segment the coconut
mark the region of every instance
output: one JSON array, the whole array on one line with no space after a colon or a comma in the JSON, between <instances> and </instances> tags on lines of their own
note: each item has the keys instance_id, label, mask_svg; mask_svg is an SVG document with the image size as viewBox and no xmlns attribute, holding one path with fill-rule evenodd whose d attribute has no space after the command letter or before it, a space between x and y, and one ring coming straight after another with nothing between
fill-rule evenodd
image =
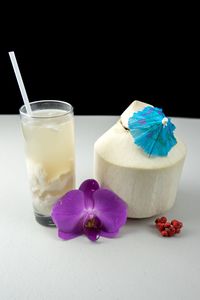
<instances>
[{"instance_id":1,"label":"coconut","mask_svg":"<svg viewBox=\"0 0 200 300\"><path fill-rule=\"evenodd\" d=\"M142 218L149 217L160 214L170 209L174 204L180 177L186 154L186 146L176 136L177 143L170 151L167 156L163 157L155 156L157 157L149 156L133 142L133 138L128 128L128 120L134 113L149 105L139 101L134 101L123 113L117 123L113 126L97 140L94 146L94 176L103 187L110 189L120 196L128 205L128 217L133 218Z\"/></svg>"}]
</instances>

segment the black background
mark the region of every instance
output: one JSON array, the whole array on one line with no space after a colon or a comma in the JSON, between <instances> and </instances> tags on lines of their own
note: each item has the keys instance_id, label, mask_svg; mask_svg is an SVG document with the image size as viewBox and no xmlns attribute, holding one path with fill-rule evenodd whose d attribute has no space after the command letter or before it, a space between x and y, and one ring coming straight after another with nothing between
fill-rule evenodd
<instances>
[{"instance_id":1,"label":"black background","mask_svg":"<svg viewBox=\"0 0 200 300\"><path fill-rule=\"evenodd\" d=\"M73 19L67 20L69 13L61 23L59 16L49 22L44 21L42 25L36 28L36 18L33 22L25 20L21 28L17 27L17 22L11 24L10 29L6 28L6 39L1 38L0 53L0 80L1 96L0 114L11 114L18 113L19 107L23 104L9 57L7 52L14 49L27 91L30 100L53 99L62 100L72 103L76 115L120 115L127 106L135 99L147 102L163 109L166 115L185 117L200 117L200 112L195 105L186 105L187 102L197 101L188 85L191 73L187 71L190 60L186 47L189 40L183 27L170 27L169 16L161 23L164 16L160 16L159 22L153 27L147 23L142 30L142 23L133 22L133 15L127 24L117 15L117 23L112 23L109 16L109 26L106 26L102 15L92 17L92 21L84 17L80 22L79 17L75 15ZM39 16L37 20L39 24Z\"/></svg>"}]
</instances>

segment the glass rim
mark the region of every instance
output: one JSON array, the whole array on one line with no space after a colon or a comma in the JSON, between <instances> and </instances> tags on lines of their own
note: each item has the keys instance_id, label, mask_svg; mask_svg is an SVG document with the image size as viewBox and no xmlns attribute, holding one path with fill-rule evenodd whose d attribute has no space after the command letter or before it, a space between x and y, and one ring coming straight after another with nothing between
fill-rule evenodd
<instances>
[{"instance_id":1,"label":"glass rim","mask_svg":"<svg viewBox=\"0 0 200 300\"><path fill-rule=\"evenodd\" d=\"M36 101L30 102L30 105L35 104L48 102L53 103L57 103L70 106L69 107L69 110L65 110L63 109L64 112L62 114L51 116L36 116L30 115L26 112L21 111L25 108L26 110L26 108L25 104L20 107L19 112L21 116L24 116L28 118L37 119L42 119L57 118L65 116L73 113L73 107L70 103L59 100L38 100Z\"/></svg>"}]
</instances>

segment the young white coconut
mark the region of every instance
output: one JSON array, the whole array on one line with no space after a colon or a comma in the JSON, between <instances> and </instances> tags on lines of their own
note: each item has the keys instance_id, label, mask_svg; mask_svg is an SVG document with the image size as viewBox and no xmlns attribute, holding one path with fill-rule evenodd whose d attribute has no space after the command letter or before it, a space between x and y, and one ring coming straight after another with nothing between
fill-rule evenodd
<instances>
[{"instance_id":1,"label":"young white coconut","mask_svg":"<svg viewBox=\"0 0 200 300\"><path fill-rule=\"evenodd\" d=\"M168 210L173 206L176 196L179 181L186 153L186 146L178 139L176 144L165 157L155 156L149 156L133 142L133 138L128 128L128 121L134 112L143 110L148 104L138 101L134 101L124 112L121 116L120 120L97 140L94 146L94 175L101 185L112 190L128 203L128 217L135 218L141 218L150 217L164 212ZM167 117L163 121L163 126L167 121Z\"/></svg>"}]
</instances>

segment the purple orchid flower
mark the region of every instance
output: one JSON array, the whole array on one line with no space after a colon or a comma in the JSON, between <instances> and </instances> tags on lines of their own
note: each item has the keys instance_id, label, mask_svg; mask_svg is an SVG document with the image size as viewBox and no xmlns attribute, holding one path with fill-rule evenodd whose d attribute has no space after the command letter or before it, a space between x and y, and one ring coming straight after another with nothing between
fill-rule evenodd
<instances>
[{"instance_id":1,"label":"purple orchid flower","mask_svg":"<svg viewBox=\"0 0 200 300\"><path fill-rule=\"evenodd\" d=\"M96 241L101 236L110 238L114 237L118 234L120 227L126 223L127 215L127 204L113 192L111 190L100 188L98 182L92 179L88 179L81 184L79 190L72 190L65 194L53 207L51 216L58 229L58 236L63 239L67 240L78 236L84 234L92 241Z\"/></svg>"}]
</instances>

